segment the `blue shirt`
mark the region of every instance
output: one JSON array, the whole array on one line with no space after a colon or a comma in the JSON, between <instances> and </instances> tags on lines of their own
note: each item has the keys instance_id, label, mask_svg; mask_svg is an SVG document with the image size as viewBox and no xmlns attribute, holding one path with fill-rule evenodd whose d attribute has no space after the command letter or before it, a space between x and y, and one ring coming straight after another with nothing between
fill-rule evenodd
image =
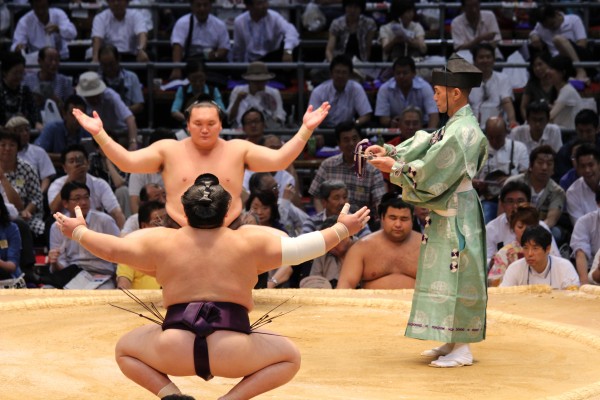
<instances>
[{"instance_id":1,"label":"blue shirt","mask_svg":"<svg viewBox=\"0 0 600 400\"><path fill-rule=\"evenodd\" d=\"M413 78L412 87L406 97L403 92L397 85L395 78L391 78L380 87L377 95L375 111L375 115L379 117L383 116L392 117L400 115L403 110L409 106L414 106L419 108L422 112L424 125L427 125L429 118L429 114L438 113L437 105L433 99L434 94L431 86L422 78L417 76Z\"/></svg>"},{"instance_id":2,"label":"blue shirt","mask_svg":"<svg viewBox=\"0 0 600 400\"><path fill-rule=\"evenodd\" d=\"M42 148L49 153L60 153L72 144L79 144L82 138L91 138L91 135L81 127L78 128L76 135L72 136L68 134L64 121L55 121L49 123L44 126L40 134L34 143Z\"/></svg>"},{"instance_id":3,"label":"blue shirt","mask_svg":"<svg viewBox=\"0 0 600 400\"><path fill-rule=\"evenodd\" d=\"M16 224L10 221L7 225L0 225L0 259L9 262L13 262L16 266L15 271L9 274L5 270L0 271L0 279L18 278L21 274L20 266L21 238L19 230Z\"/></svg>"},{"instance_id":4,"label":"blue shirt","mask_svg":"<svg viewBox=\"0 0 600 400\"><path fill-rule=\"evenodd\" d=\"M348 81L343 91L339 92L335 89L332 80L328 80L316 87L311 94L309 102L316 110L324 101L328 101L332 106L326 118L320 126L333 128L340 123L355 120L355 114L360 117L373 112L365 91L361 85L355 81Z\"/></svg>"}]
</instances>

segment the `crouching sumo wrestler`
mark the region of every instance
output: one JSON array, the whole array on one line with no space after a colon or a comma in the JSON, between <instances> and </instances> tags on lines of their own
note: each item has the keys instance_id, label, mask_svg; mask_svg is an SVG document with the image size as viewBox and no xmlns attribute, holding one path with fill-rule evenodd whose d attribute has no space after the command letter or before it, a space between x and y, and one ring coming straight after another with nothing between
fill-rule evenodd
<instances>
[{"instance_id":1,"label":"crouching sumo wrestler","mask_svg":"<svg viewBox=\"0 0 600 400\"><path fill-rule=\"evenodd\" d=\"M232 197L219 183L217 176L203 173L183 195L181 199L189 225L178 229L159 227L140 230L123 238L102 234L88 229L78 208L74 219L57 212L54 216L64 235L78 242L89 251L106 260L127 264L144 273L155 276L163 291L163 304L168 309L163 326L152 324L137 328L122 337L116 347L116 360L121 370L127 377L163 399L186 398L168 376L191 376L196 374L207 380L214 376L243 379L220 399L248 399L285 384L293 378L300 366L300 355L296 346L287 338L270 334L262 329L251 330L247 314L253 307L252 290L260 273L285 265L295 265L323 254L345 238L360 231L370 218L366 206L349 216L347 204L333 227L294 238L282 238L259 226L247 225L235 230L222 226Z\"/></svg>"}]
</instances>

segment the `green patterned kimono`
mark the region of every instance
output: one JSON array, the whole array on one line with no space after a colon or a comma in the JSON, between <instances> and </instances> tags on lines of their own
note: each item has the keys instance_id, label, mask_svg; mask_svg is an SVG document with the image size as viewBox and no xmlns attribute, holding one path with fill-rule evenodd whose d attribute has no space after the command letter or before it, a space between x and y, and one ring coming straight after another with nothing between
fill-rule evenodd
<instances>
[{"instance_id":1,"label":"green patterned kimono","mask_svg":"<svg viewBox=\"0 0 600 400\"><path fill-rule=\"evenodd\" d=\"M394 148L387 144L386 151L396 162L390 175L391 182L402 187L403 198L406 202L432 210L424 230L411 312L405 335L410 337L445 342L467 343L480 341L485 338L487 297L485 228L482 211L478 196L471 182L487 159L487 142L470 107L466 105L456 112L443 128L431 134L419 130L413 137Z\"/></svg>"}]
</instances>

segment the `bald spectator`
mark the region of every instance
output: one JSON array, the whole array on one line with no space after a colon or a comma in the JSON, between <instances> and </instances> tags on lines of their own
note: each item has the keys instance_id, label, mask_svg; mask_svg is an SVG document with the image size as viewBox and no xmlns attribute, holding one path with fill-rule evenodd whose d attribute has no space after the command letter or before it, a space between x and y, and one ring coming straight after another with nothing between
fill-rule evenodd
<instances>
[{"instance_id":1,"label":"bald spectator","mask_svg":"<svg viewBox=\"0 0 600 400\"><path fill-rule=\"evenodd\" d=\"M478 120L482 129L484 128L488 118L495 116L501 116L505 117L511 129L517 125L515 109L513 103L514 96L511 83L509 77L503 73L494 70L495 59L494 58L494 48L489 44L485 43L476 46L472 50L474 65L482 71L483 77L481 86L473 88L469 96L469 102L472 108L474 114Z\"/></svg>"},{"instance_id":2,"label":"bald spectator","mask_svg":"<svg viewBox=\"0 0 600 400\"><path fill-rule=\"evenodd\" d=\"M323 127L332 128L342 123L350 121L355 121L356 125L361 126L366 124L371 120L372 112L373 111L366 93L363 87L357 82L349 79L353 70L353 64L351 59L344 55L338 55L331 61L330 66L331 79L327 80L316 87L313 91L309 100L309 104L316 108L324 101L329 101L332 107L328 115L321 125Z\"/></svg>"},{"instance_id":3,"label":"bald spectator","mask_svg":"<svg viewBox=\"0 0 600 400\"><path fill-rule=\"evenodd\" d=\"M131 173L129 176L128 184L130 208L132 214L137 214L140 202L140 193L148 191L148 185L153 185L154 188L161 188L164 196L164 185L161 173Z\"/></svg>"},{"instance_id":4,"label":"bald spectator","mask_svg":"<svg viewBox=\"0 0 600 400\"><path fill-rule=\"evenodd\" d=\"M267 62L293 62L293 52L299 43L299 34L295 27L277 12L269 9L268 0L244 0L247 11L236 17L234 21L233 44L231 60L235 62L251 62L259 60Z\"/></svg>"},{"instance_id":5,"label":"bald spectator","mask_svg":"<svg viewBox=\"0 0 600 400\"><path fill-rule=\"evenodd\" d=\"M32 9L20 18L15 29L12 40L11 51L17 51L19 52L23 50L27 53L33 53L47 46L55 48L59 53L61 59L69 59L69 54L68 43L77 36L77 30L64 11L58 8L49 8L49 0L31 0L30 2Z\"/></svg>"},{"instance_id":6,"label":"bald spectator","mask_svg":"<svg viewBox=\"0 0 600 400\"><path fill-rule=\"evenodd\" d=\"M402 200L400 195L396 193L385 194L378 209L381 222L381 229L361 239L350 248L344 260L337 285L337 289L353 289L359 286L365 289L393 289L414 288L417 270L419 253L421 245L421 235L413 230L413 207Z\"/></svg>"},{"instance_id":7,"label":"bald spectator","mask_svg":"<svg viewBox=\"0 0 600 400\"><path fill-rule=\"evenodd\" d=\"M129 0L107 0L108 8L94 16L91 35L92 39L92 62L99 62L99 49L104 44L112 44L117 48L125 61L149 62L149 58L146 52L147 40L147 28L143 16L136 10L127 8Z\"/></svg>"},{"instance_id":8,"label":"bald spectator","mask_svg":"<svg viewBox=\"0 0 600 400\"><path fill-rule=\"evenodd\" d=\"M487 120L485 128L485 133L489 143L488 152L488 158L477 178L473 182L481 197L485 222L488 223L498 215L498 195L505 180L509 177L525 172L529 166L528 153L526 146L523 143L507 138L508 131L504 119L500 117L492 117Z\"/></svg>"},{"instance_id":9,"label":"bald spectator","mask_svg":"<svg viewBox=\"0 0 600 400\"><path fill-rule=\"evenodd\" d=\"M596 194L600 187L600 151L593 145L585 143L579 147L575 153L575 160L577 173L580 177L569 187L566 193L567 201L567 212L573 225L582 217L586 214L596 210L597 206L596 201Z\"/></svg>"},{"instance_id":10,"label":"bald spectator","mask_svg":"<svg viewBox=\"0 0 600 400\"><path fill-rule=\"evenodd\" d=\"M593 257L600 249L600 189L598 189L595 194L596 209L584 215L575 222L570 242L570 246L575 260L575 264L581 283L584 284L588 283L588 277L592 264Z\"/></svg>"},{"instance_id":11,"label":"bald spectator","mask_svg":"<svg viewBox=\"0 0 600 400\"><path fill-rule=\"evenodd\" d=\"M140 191L138 199L139 201L136 212L127 218L121 230L121 236L124 236L136 230L140 229L139 216L139 212L141 204L152 203L161 203L164 205L166 202L166 195L165 190L162 184L153 183L145 184Z\"/></svg>"},{"instance_id":12,"label":"bald spectator","mask_svg":"<svg viewBox=\"0 0 600 400\"><path fill-rule=\"evenodd\" d=\"M589 59L591 55L587 48L587 35L585 27L580 17L574 14L567 15L557 9L553 5L541 4L535 11L538 21L529 35L531 46L540 50L545 49L549 51L553 56L562 55L567 57L573 62L583 61ZM586 82L590 81L584 68L576 67L576 79Z\"/></svg>"},{"instance_id":13,"label":"bald spectator","mask_svg":"<svg viewBox=\"0 0 600 400\"><path fill-rule=\"evenodd\" d=\"M547 102L543 101L534 101L529 103L526 109L526 124L513 128L511 132L511 137L515 140L525 144L528 152L541 145L545 144L550 145L555 152L558 152L562 146L562 134L559 126L549 122L550 108Z\"/></svg>"},{"instance_id":14,"label":"bald spectator","mask_svg":"<svg viewBox=\"0 0 600 400\"><path fill-rule=\"evenodd\" d=\"M480 10L480 0L461 0L461 7L462 13L451 21L451 34L455 51L466 50L471 50L481 43L485 43L489 44L493 47L495 56L494 57L502 59L502 54L495 48L501 39L501 35L497 20L493 12L488 10Z\"/></svg>"},{"instance_id":15,"label":"bald spectator","mask_svg":"<svg viewBox=\"0 0 600 400\"><path fill-rule=\"evenodd\" d=\"M416 107L423 111L423 125L430 129L434 129L438 127L439 121L439 113L436 104L433 99L433 90L430 84L420 77L416 75L416 66L413 59L407 56L398 58L394 61L393 68L393 72L394 76L382 85L378 90L375 110L375 114L379 119L380 126L390 127L392 117L400 114L406 108L411 106Z\"/></svg>"},{"instance_id":16,"label":"bald spectator","mask_svg":"<svg viewBox=\"0 0 600 400\"><path fill-rule=\"evenodd\" d=\"M413 137L416 131L423 128L422 117L422 112L420 108L412 106L404 108L401 113L393 118L390 123L390 128L395 129L395 128L400 130L399 135L394 138L387 143L391 145L396 146L404 141Z\"/></svg>"}]
</instances>

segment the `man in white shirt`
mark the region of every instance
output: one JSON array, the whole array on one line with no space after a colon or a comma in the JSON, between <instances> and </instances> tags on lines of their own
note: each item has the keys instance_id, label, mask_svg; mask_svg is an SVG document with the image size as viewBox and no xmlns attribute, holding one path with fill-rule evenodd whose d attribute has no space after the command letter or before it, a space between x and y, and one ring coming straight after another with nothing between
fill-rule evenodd
<instances>
[{"instance_id":1,"label":"man in white shirt","mask_svg":"<svg viewBox=\"0 0 600 400\"><path fill-rule=\"evenodd\" d=\"M514 97L509 77L502 73L494 70L495 59L494 58L494 47L487 43L483 43L476 46L472 51L473 55L474 65L481 70L483 74L483 78L481 86L473 88L469 95L469 102L473 110L474 114L478 120L483 130L488 118L496 116L503 116L508 122L511 129L518 125L513 102Z\"/></svg>"},{"instance_id":2,"label":"man in white shirt","mask_svg":"<svg viewBox=\"0 0 600 400\"><path fill-rule=\"evenodd\" d=\"M471 50L481 43L488 43L495 48L495 57L501 59L503 58L500 52L496 47L498 43L502 39L497 20L493 12L488 10L480 10L480 0L461 0L461 8L463 12L451 21L451 32L454 49L459 52L462 50Z\"/></svg>"},{"instance_id":3,"label":"man in white shirt","mask_svg":"<svg viewBox=\"0 0 600 400\"><path fill-rule=\"evenodd\" d=\"M600 248L600 208L586 214L577 220L573 229L570 242L570 246L573 252L576 267L581 283L584 284L588 282L588 272L592 264L592 256L597 253ZM596 191L596 205L600 207L600 191Z\"/></svg>"},{"instance_id":4,"label":"man in white shirt","mask_svg":"<svg viewBox=\"0 0 600 400\"><path fill-rule=\"evenodd\" d=\"M269 5L267 0L244 0L247 11L235 18L234 23L233 43L231 59L235 62L251 62L256 60L289 62L293 61L293 50L299 45L299 35L295 27L275 11L267 9Z\"/></svg>"},{"instance_id":5,"label":"man in white shirt","mask_svg":"<svg viewBox=\"0 0 600 400\"><path fill-rule=\"evenodd\" d=\"M547 102L543 101L533 101L528 104L526 111L526 124L515 127L511 132L511 138L526 145L529 154L535 148L542 145L550 145L554 151L558 153L563 144L561 130L559 126L555 124L549 123L549 119L550 109Z\"/></svg>"},{"instance_id":6,"label":"man in white shirt","mask_svg":"<svg viewBox=\"0 0 600 400\"><path fill-rule=\"evenodd\" d=\"M567 199L567 212L573 224L582 216L597 209L596 198L596 194L600 187L600 152L594 145L587 143L583 143L577 149L575 153L576 169L577 173L580 177L570 186L566 193Z\"/></svg>"},{"instance_id":7,"label":"man in white shirt","mask_svg":"<svg viewBox=\"0 0 600 400\"><path fill-rule=\"evenodd\" d=\"M27 53L35 52L47 46L55 47L59 52L61 59L69 59L68 43L77 36L77 30L64 11L58 8L49 8L49 0L30 0L32 10L28 12L19 19L13 35L11 50L19 52L24 49Z\"/></svg>"},{"instance_id":8,"label":"man in white shirt","mask_svg":"<svg viewBox=\"0 0 600 400\"><path fill-rule=\"evenodd\" d=\"M529 34L531 46L540 50L546 47L553 56L562 55L569 57L573 62L577 62L588 59L590 55L587 50L587 35L585 27L580 17L574 14L566 15L551 5L545 5L543 4L537 7L537 11L538 21L534 28ZM589 80L584 68L580 67L576 69L576 79L587 81Z\"/></svg>"},{"instance_id":9,"label":"man in white shirt","mask_svg":"<svg viewBox=\"0 0 600 400\"><path fill-rule=\"evenodd\" d=\"M92 38L92 62L99 62L99 50L103 43L113 44L119 51L122 56L123 61L149 62L149 58L146 52L147 40L147 28L143 17L137 10L127 9L128 0L107 0L108 8L95 16L93 20L91 36Z\"/></svg>"},{"instance_id":10,"label":"man in white shirt","mask_svg":"<svg viewBox=\"0 0 600 400\"><path fill-rule=\"evenodd\" d=\"M541 284L549 285L554 289L568 289L580 286L580 282L574 267L568 260L562 258L549 255L552 236L547 230L540 226L531 226L526 228L522 236L521 242L525 254L525 258L516 261L509 266L499 287L517 286Z\"/></svg>"}]
</instances>

